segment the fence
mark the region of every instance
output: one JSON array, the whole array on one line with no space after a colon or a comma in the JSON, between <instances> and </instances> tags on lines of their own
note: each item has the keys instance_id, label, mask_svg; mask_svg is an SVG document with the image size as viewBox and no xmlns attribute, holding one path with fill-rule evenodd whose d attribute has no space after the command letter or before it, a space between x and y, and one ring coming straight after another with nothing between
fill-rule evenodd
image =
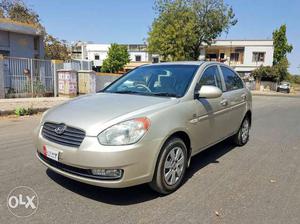
<instances>
[{"instance_id":1,"label":"fence","mask_svg":"<svg viewBox=\"0 0 300 224\"><path fill-rule=\"evenodd\" d=\"M98 91L102 90L105 86L106 83L111 82L112 82L121 76L120 74L104 73L95 73L97 74L96 77L96 91Z\"/></svg>"},{"instance_id":2,"label":"fence","mask_svg":"<svg viewBox=\"0 0 300 224\"><path fill-rule=\"evenodd\" d=\"M77 71L82 70L92 70L92 61L84 60L77 60L71 59L73 60L67 60L64 64L63 63L64 69L68 69Z\"/></svg>"},{"instance_id":3,"label":"fence","mask_svg":"<svg viewBox=\"0 0 300 224\"><path fill-rule=\"evenodd\" d=\"M4 56L3 58L0 54L0 98L32 97L51 96L58 96L58 82L56 72L60 69L66 69L78 71L81 70L92 70L92 62L85 60L71 60L64 62L63 61L23 58ZM103 88L106 82L111 82L120 76L117 74L101 74L97 78L97 91Z\"/></svg>"},{"instance_id":4,"label":"fence","mask_svg":"<svg viewBox=\"0 0 300 224\"><path fill-rule=\"evenodd\" d=\"M31 59L27 58L5 57L3 58L4 80L5 98L20 97L48 96L53 96L54 92L54 72L52 66L51 60Z\"/></svg>"}]
</instances>

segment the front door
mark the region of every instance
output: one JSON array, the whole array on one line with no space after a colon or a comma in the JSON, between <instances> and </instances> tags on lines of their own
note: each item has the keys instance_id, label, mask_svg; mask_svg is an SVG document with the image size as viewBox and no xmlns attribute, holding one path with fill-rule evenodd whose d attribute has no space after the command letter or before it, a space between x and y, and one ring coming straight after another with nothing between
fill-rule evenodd
<instances>
[{"instance_id":1,"label":"front door","mask_svg":"<svg viewBox=\"0 0 300 224\"><path fill-rule=\"evenodd\" d=\"M216 142L224 137L224 123L228 121L229 117L229 105L227 101L222 97L212 99L200 98L195 100L196 114L195 119L192 120L194 123L192 134L193 139L195 139L196 144L199 151L204 148ZM202 75L199 82L199 88L204 85L210 85L215 86L223 90L223 86L220 75L218 65L211 65L205 69Z\"/></svg>"}]
</instances>

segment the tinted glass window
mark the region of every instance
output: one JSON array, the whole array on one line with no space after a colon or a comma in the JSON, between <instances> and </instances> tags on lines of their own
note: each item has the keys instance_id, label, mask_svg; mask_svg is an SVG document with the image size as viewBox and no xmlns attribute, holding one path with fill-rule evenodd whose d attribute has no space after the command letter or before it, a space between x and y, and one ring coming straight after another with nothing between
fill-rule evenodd
<instances>
[{"instance_id":1,"label":"tinted glass window","mask_svg":"<svg viewBox=\"0 0 300 224\"><path fill-rule=\"evenodd\" d=\"M235 73L231 70L225 67L221 66L221 68L223 75L226 87L226 90L229 91L243 88L243 83L240 77Z\"/></svg>"},{"instance_id":2,"label":"tinted glass window","mask_svg":"<svg viewBox=\"0 0 300 224\"><path fill-rule=\"evenodd\" d=\"M194 76L196 72L199 67L198 65L159 65L155 66L147 66L138 68L131 71L111 85L104 90L104 92L120 93L137 94L143 95L164 96L169 96L182 97L185 93Z\"/></svg>"},{"instance_id":3,"label":"tinted glass window","mask_svg":"<svg viewBox=\"0 0 300 224\"><path fill-rule=\"evenodd\" d=\"M218 87L222 90L222 84L218 68L217 66L212 66L208 68L203 72L203 73L201 77L200 82L199 81L200 86L205 85L210 85Z\"/></svg>"}]
</instances>

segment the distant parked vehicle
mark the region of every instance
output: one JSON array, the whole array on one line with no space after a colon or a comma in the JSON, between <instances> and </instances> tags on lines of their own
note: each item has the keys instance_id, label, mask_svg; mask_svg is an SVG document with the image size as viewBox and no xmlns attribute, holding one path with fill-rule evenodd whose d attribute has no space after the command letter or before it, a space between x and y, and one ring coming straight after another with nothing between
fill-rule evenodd
<instances>
[{"instance_id":1,"label":"distant parked vehicle","mask_svg":"<svg viewBox=\"0 0 300 224\"><path fill-rule=\"evenodd\" d=\"M277 88L277 92L283 92L290 93L290 83L288 82L281 82Z\"/></svg>"}]
</instances>

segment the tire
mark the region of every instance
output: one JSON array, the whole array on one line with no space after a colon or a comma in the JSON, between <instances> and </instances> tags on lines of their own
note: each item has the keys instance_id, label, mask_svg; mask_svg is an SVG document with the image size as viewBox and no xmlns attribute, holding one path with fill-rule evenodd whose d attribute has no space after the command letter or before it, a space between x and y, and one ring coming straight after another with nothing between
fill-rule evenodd
<instances>
[{"instance_id":1,"label":"tire","mask_svg":"<svg viewBox=\"0 0 300 224\"><path fill-rule=\"evenodd\" d=\"M287 91L288 95L290 92L289 88Z\"/></svg>"},{"instance_id":2,"label":"tire","mask_svg":"<svg viewBox=\"0 0 300 224\"><path fill-rule=\"evenodd\" d=\"M182 139L178 138L171 138L163 146L157 161L155 172L152 180L149 184L152 189L157 192L164 195L169 194L175 191L182 185L187 166L188 157L187 150L186 146ZM178 157L176 160L176 153Z\"/></svg>"},{"instance_id":3,"label":"tire","mask_svg":"<svg viewBox=\"0 0 300 224\"><path fill-rule=\"evenodd\" d=\"M249 116L246 116L243 120L243 121L238 131L233 137L234 143L239 146L243 146L244 145L248 142L249 138L250 124L250 120Z\"/></svg>"}]
</instances>

